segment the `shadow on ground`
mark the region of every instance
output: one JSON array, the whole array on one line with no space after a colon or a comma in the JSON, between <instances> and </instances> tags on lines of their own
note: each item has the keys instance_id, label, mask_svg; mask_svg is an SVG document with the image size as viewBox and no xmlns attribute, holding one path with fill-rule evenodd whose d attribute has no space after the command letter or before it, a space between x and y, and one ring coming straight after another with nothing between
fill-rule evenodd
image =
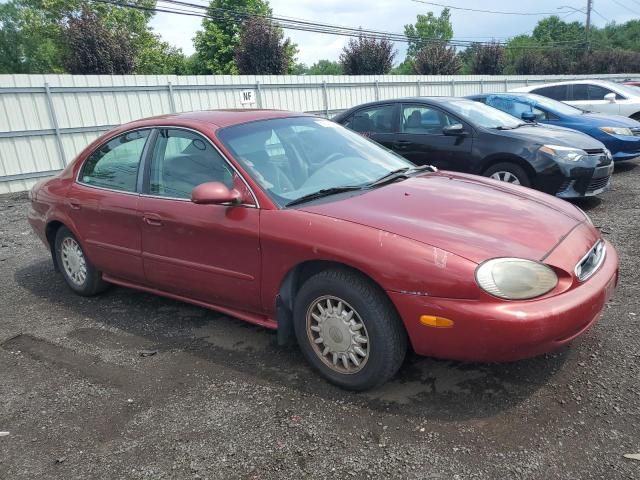
<instances>
[{"instance_id":1,"label":"shadow on ground","mask_svg":"<svg viewBox=\"0 0 640 480\"><path fill-rule=\"evenodd\" d=\"M561 370L567 356L567 350L524 361L507 364L469 364L431 359L410 355L399 373L393 381L373 391L358 394L346 392L329 385L309 368L296 347L277 347L274 332L204 309L146 293L114 287L98 297L86 298L77 296L70 291L48 261L39 261L17 271L15 277L18 284L47 303L63 308L67 316L81 320L85 318L109 328L115 327L135 337L122 335L122 348L129 349L137 356L136 348L153 348L160 353L180 351L186 353L184 369L197 368L215 376L217 365L238 372L238 377L247 376L282 384L317 397L343 401L376 409L412 416L417 415L445 420L482 419L512 408L529 397ZM115 343L95 328L80 328L69 333L69 337L102 348L108 348Z\"/></svg>"}]
</instances>

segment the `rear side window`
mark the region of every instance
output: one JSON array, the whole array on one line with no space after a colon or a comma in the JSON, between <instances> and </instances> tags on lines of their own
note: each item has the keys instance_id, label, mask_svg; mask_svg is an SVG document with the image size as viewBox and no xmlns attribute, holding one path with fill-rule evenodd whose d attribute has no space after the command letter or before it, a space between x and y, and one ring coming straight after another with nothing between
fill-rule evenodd
<instances>
[{"instance_id":1,"label":"rear side window","mask_svg":"<svg viewBox=\"0 0 640 480\"><path fill-rule=\"evenodd\" d=\"M568 100L567 85L557 85L555 86L543 87L536 89L532 90L531 94L532 93L538 94L555 100L562 101Z\"/></svg>"},{"instance_id":2,"label":"rear side window","mask_svg":"<svg viewBox=\"0 0 640 480\"><path fill-rule=\"evenodd\" d=\"M135 192L139 165L144 147L150 131L151 130L138 130L121 135L104 144L87 158L82 168L79 178L81 183L99 187L128 192Z\"/></svg>"},{"instance_id":3,"label":"rear side window","mask_svg":"<svg viewBox=\"0 0 640 480\"><path fill-rule=\"evenodd\" d=\"M394 105L383 105L360 110L355 113L345 124L346 127L360 133L393 133L393 119Z\"/></svg>"}]
</instances>

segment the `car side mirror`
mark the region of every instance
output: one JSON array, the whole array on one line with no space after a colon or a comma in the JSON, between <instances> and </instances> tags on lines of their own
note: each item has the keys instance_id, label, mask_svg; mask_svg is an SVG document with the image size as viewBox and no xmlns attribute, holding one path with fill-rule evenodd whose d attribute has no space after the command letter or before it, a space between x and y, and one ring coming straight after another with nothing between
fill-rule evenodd
<instances>
[{"instance_id":1,"label":"car side mirror","mask_svg":"<svg viewBox=\"0 0 640 480\"><path fill-rule=\"evenodd\" d=\"M229 189L227 186L220 182L207 182L197 186L192 190L191 199L192 202L198 204L236 204L240 203L241 195L236 189Z\"/></svg>"},{"instance_id":2,"label":"car side mirror","mask_svg":"<svg viewBox=\"0 0 640 480\"><path fill-rule=\"evenodd\" d=\"M521 115L521 119L528 122L535 122L537 119L537 117L535 113L531 112L523 112Z\"/></svg>"},{"instance_id":3,"label":"car side mirror","mask_svg":"<svg viewBox=\"0 0 640 480\"><path fill-rule=\"evenodd\" d=\"M604 100L608 101L610 103L616 103L616 94L612 92L610 93L609 93L604 96Z\"/></svg>"},{"instance_id":4,"label":"car side mirror","mask_svg":"<svg viewBox=\"0 0 640 480\"><path fill-rule=\"evenodd\" d=\"M444 135L453 136L461 136L466 135L466 132L463 125L459 123L455 124L449 125L443 128L443 133Z\"/></svg>"}]
</instances>

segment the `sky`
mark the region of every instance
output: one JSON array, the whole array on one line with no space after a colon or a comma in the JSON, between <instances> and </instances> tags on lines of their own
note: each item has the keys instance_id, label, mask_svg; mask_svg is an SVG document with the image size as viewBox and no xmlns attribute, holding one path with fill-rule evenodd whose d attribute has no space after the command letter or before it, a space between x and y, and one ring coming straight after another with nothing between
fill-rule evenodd
<instances>
[{"instance_id":1,"label":"sky","mask_svg":"<svg viewBox=\"0 0 640 480\"><path fill-rule=\"evenodd\" d=\"M275 16L291 17L337 25L402 33L405 24L414 23L417 14L433 11L437 16L443 7L406 0L269 0ZM479 41L488 41L494 38L500 40L523 33L530 33L538 21L548 15L505 15L475 12L451 9L451 17L455 39ZM433 0L437 3L458 7L500 11L533 13L558 11L565 21L585 21L585 14L570 9L585 9L588 0L522 0L517 2L501 0ZM288 30L284 34L299 46L298 61L310 65L321 59L337 60L343 47L348 42L348 37ZM194 52L192 39L202 23L200 18L158 12L151 23L156 33L169 43L180 48L188 55ZM610 22L622 23L635 18L640 18L640 0L593 0L593 8L599 13L592 13L592 24L601 27ZM396 43L398 53L396 64L403 60L407 44ZM207 4L207 0L191 0L191 3Z\"/></svg>"}]
</instances>

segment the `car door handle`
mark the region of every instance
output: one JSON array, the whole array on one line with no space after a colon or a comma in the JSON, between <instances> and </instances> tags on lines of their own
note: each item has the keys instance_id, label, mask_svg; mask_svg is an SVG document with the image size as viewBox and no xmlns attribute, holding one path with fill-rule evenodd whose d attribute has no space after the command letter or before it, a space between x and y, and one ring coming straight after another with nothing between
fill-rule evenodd
<instances>
[{"instance_id":1,"label":"car door handle","mask_svg":"<svg viewBox=\"0 0 640 480\"><path fill-rule=\"evenodd\" d=\"M400 149L407 148L412 142L408 140L398 140L400 141L395 141L393 144L393 146Z\"/></svg>"},{"instance_id":2,"label":"car door handle","mask_svg":"<svg viewBox=\"0 0 640 480\"><path fill-rule=\"evenodd\" d=\"M161 218L157 215L153 214L144 214L143 217L143 221L149 225L154 226L161 226L162 222Z\"/></svg>"},{"instance_id":3,"label":"car door handle","mask_svg":"<svg viewBox=\"0 0 640 480\"><path fill-rule=\"evenodd\" d=\"M68 204L71 209L76 210L80 210L81 208L81 207L80 203L72 201L69 201Z\"/></svg>"}]
</instances>

